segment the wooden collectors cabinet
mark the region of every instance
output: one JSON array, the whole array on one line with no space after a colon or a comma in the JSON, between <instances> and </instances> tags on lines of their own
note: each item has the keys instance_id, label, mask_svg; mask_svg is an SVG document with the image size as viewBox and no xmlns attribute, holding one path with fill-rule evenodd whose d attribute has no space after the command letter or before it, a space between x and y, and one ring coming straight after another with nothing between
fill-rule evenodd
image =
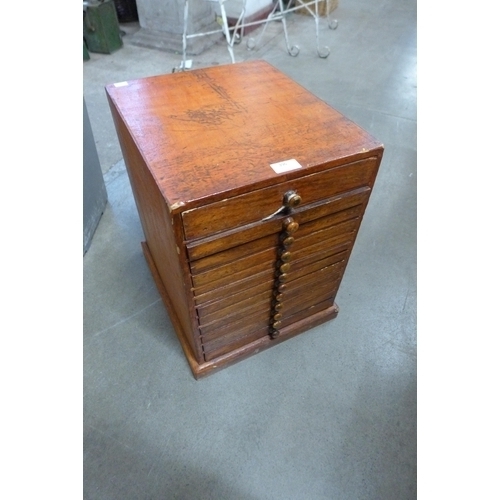
<instances>
[{"instance_id":1,"label":"wooden collectors cabinet","mask_svg":"<svg viewBox=\"0 0 500 500\"><path fill-rule=\"evenodd\" d=\"M117 83L105 87L145 235L144 253L192 370L197 378L336 317L338 309L334 301L382 159L383 146L360 128L266 62L254 61Z\"/></svg>"}]
</instances>

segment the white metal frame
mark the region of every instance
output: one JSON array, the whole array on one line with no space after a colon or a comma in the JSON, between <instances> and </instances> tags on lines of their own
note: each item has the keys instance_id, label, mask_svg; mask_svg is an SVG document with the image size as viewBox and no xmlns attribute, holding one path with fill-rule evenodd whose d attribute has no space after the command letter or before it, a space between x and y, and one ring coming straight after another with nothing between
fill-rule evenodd
<instances>
[{"instance_id":1,"label":"white metal frame","mask_svg":"<svg viewBox=\"0 0 500 500\"><path fill-rule=\"evenodd\" d=\"M319 40L319 20L318 5L320 0L295 0L296 5L291 7L292 0L288 0L286 6L284 0L277 0L271 12L266 19L247 23L244 22L246 7L246 0L244 0L243 7L235 26L229 27L224 3L228 0L217 0L220 6L222 21L222 28L210 31L191 34L187 34L187 30L189 9L189 0L185 0L184 9L183 46L183 58L180 70L184 71L186 67L187 39L219 33L223 33L226 39L227 46L231 61L231 63L235 63L233 48L234 44L241 41L239 33L246 27L264 24L264 28L260 34L257 41L250 37L247 42L247 48L250 50L257 46L267 27L267 24L271 21L281 20L283 27L288 54L294 57L300 53L300 48L296 45L290 45L288 35L286 20L287 14L295 11L304 8L314 17L316 32L316 47L319 58L326 58L330 53L330 49L326 46L320 49ZM337 19L332 20L328 17L328 24L330 29L336 29L338 25ZM314 5L314 10L310 7Z\"/></svg>"}]
</instances>

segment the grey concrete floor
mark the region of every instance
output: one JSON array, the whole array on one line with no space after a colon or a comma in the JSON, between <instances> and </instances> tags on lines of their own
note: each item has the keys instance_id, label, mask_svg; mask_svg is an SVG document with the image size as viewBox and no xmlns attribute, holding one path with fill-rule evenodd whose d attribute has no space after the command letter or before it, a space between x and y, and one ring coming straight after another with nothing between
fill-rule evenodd
<instances>
[{"instance_id":1,"label":"grey concrete floor","mask_svg":"<svg viewBox=\"0 0 500 500\"><path fill-rule=\"evenodd\" d=\"M412 0L342 0L333 15L340 24L332 31L323 21L319 41L332 49L327 60L316 57L313 19L294 14L289 17L289 38L302 49L296 58L288 56L279 22L269 27L256 51L247 51L245 41L234 48L237 61L259 58L267 60L380 139L387 147L377 182L337 299L341 311L337 319L197 382L193 378L141 252L142 232L104 92L105 84L167 72L180 63L180 55L137 47L131 43L138 24L125 25L124 47L111 55L93 54L83 67L85 98L110 199L84 260L84 498L97 500L156 499L291 499L400 500L416 498L416 167L416 2ZM230 62L223 42L192 58L194 68Z\"/></svg>"}]
</instances>

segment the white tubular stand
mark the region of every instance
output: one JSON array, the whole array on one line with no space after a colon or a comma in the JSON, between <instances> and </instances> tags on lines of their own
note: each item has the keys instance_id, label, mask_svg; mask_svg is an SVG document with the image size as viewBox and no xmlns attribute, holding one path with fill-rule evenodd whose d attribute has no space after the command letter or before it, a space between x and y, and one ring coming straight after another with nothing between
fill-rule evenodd
<instances>
[{"instance_id":1,"label":"white tubular stand","mask_svg":"<svg viewBox=\"0 0 500 500\"><path fill-rule=\"evenodd\" d=\"M241 12L235 25L230 27L227 20L226 10L224 5L227 0L217 0L220 6L222 27L220 29L204 32L189 34L187 32L188 26L189 0L185 0L184 9L183 50L183 58L180 70L184 71L186 67L187 43L188 39L196 37L210 35L218 33L223 33L225 37L231 63L235 63L233 48L234 44L241 42L241 34L246 27L264 24L264 28L256 41L250 37L247 42L247 47L250 51L257 46L265 31L269 22L281 20L283 27L288 54L294 57L299 54L300 48L296 45L290 45L287 28L286 17L288 14L300 9L305 9L314 17L316 32L316 45L317 53L320 58L327 58L330 53L330 49L326 46L320 48L319 39L319 18L318 5L320 0L295 0L295 6L291 6L293 0L289 0L285 5L285 0L279 0L275 1L274 7L266 19L247 23L244 22L246 7L246 0L244 0L243 6ZM337 29L338 23L336 19L332 20L327 16L329 29Z\"/></svg>"}]
</instances>

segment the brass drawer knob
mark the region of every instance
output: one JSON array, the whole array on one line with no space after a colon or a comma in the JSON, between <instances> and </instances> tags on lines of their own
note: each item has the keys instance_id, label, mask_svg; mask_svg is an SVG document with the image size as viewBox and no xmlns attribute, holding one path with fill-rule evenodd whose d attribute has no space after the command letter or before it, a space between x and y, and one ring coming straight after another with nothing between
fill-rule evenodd
<instances>
[{"instance_id":1,"label":"brass drawer knob","mask_svg":"<svg viewBox=\"0 0 500 500\"><path fill-rule=\"evenodd\" d=\"M291 266L290 263L284 263L278 262L278 268L281 273L287 273L290 269Z\"/></svg>"},{"instance_id":2,"label":"brass drawer knob","mask_svg":"<svg viewBox=\"0 0 500 500\"><path fill-rule=\"evenodd\" d=\"M289 262L291 259L291 252L289 251L284 251L280 256L281 261L287 263L285 262Z\"/></svg>"},{"instance_id":3,"label":"brass drawer knob","mask_svg":"<svg viewBox=\"0 0 500 500\"><path fill-rule=\"evenodd\" d=\"M275 311L281 311L283 308L283 304L282 302L278 302L274 304L274 307L273 305Z\"/></svg>"},{"instance_id":4,"label":"brass drawer knob","mask_svg":"<svg viewBox=\"0 0 500 500\"><path fill-rule=\"evenodd\" d=\"M300 195L299 195L294 191L287 191L284 196L283 203L286 207L293 208L297 207L301 202L302 201Z\"/></svg>"},{"instance_id":5,"label":"brass drawer knob","mask_svg":"<svg viewBox=\"0 0 500 500\"><path fill-rule=\"evenodd\" d=\"M280 325L281 327L281 321L273 321L272 325L270 326L275 330L279 328Z\"/></svg>"},{"instance_id":6,"label":"brass drawer knob","mask_svg":"<svg viewBox=\"0 0 500 500\"><path fill-rule=\"evenodd\" d=\"M276 293L275 294L275 300L279 302L281 302L283 299L283 293L278 292Z\"/></svg>"},{"instance_id":7,"label":"brass drawer knob","mask_svg":"<svg viewBox=\"0 0 500 500\"><path fill-rule=\"evenodd\" d=\"M277 291L281 293L287 288L287 285L284 283L279 283L277 286Z\"/></svg>"},{"instance_id":8,"label":"brass drawer knob","mask_svg":"<svg viewBox=\"0 0 500 500\"><path fill-rule=\"evenodd\" d=\"M284 240L283 238L282 243L285 248L290 246L293 244L294 240L295 239L291 236L286 236L285 234Z\"/></svg>"},{"instance_id":9,"label":"brass drawer knob","mask_svg":"<svg viewBox=\"0 0 500 500\"><path fill-rule=\"evenodd\" d=\"M292 234L296 232L299 228L299 224L290 217L287 217L283 222L283 227L284 231L288 234Z\"/></svg>"},{"instance_id":10,"label":"brass drawer knob","mask_svg":"<svg viewBox=\"0 0 500 500\"><path fill-rule=\"evenodd\" d=\"M271 328L270 331L270 337L273 339L277 338L279 335L280 331L273 328Z\"/></svg>"},{"instance_id":11,"label":"brass drawer knob","mask_svg":"<svg viewBox=\"0 0 500 500\"><path fill-rule=\"evenodd\" d=\"M276 312L275 312L273 316L273 319L276 321L278 321L282 319L282 313Z\"/></svg>"},{"instance_id":12,"label":"brass drawer knob","mask_svg":"<svg viewBox=\"0 0 500 500\"><path fill-rule=\"evenodd\" d=\"M283 283L287 281L288 279L288 275L285 273L278 275L278 281L281 283Z\"/></svg>"}]
</instances>

